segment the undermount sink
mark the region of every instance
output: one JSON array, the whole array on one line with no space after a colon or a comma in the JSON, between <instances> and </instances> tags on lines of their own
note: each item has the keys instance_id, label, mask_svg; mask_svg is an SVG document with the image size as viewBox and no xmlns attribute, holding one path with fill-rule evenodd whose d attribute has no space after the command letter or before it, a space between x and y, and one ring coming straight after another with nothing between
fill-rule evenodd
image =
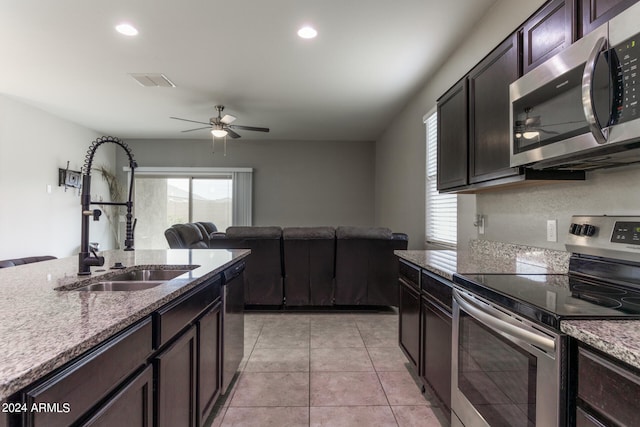
<instances>
[{"instance_id":1,"label":"undermount sink","mask_svg":"<svg viewBox=\"0 0 640 427\"><path fill-rule=\"evenodd\" d=\"M75 289L77 291L135 291L149 289L164 283L163 281L102 281Z\"/></svg>"},{"instance_id":2,"label":"undermount sink","mask_svg":"<svg viewBox=\"0 0 640 427\"><path fill-rule=\"evenodd\" d=\"M77 288L76 291L134 291L150 289L181 275L191 270L173 269L169 270L153 269L142 269L128 272L109 277L108 280L104 280Z\"/></svg>"},{"instance_id":3,"label":"undermount sink","mask_svg":"<svg viewBox=\"0 0 640 427\"><path fill-rule=\"evenodd\" d=\"M172 269L170 270L162 269L139 269L109 277L109 282L126 282L133 281L138 282L159 281L161 282L170 280L191 270Z\"/></svg>"}]
</instances>

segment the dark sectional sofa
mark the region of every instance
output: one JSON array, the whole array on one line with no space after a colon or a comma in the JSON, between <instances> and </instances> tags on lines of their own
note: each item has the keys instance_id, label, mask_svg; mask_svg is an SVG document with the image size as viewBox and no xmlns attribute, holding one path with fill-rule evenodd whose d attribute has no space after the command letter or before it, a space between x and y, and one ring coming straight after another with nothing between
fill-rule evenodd
<instances>
[{"instance_id":1,"label":"dark sectional sofa","mask_svg":"<svg viewBox=\"0 0 640 427\"><path fill-rule=\"evenodd\" d=\"M0 268L4 268L27 264L44 261L54 259L57 257L46 255L48 256L39 256L27 257L12 259L4 260L0 260Z\"/></svg>"},{"instance_id":2,"label":"dark sectional sofa","mask_svg":"<svg viewBox=\"0 0 640 427\"><path fill-rule=\"evenodd\" d=\"M388 228L360 227L229 227L224 234L210 227L206 230L199 223L175 224L164 233L171 248L246 248L251 249L252 255L246 259L245 282L245 303L250 308L254 306L306 307L355 306L398 306L397 274L399 265L392 251L407 248L408 240L405 233L392 233Z\"/></svg>"}]
</instances>

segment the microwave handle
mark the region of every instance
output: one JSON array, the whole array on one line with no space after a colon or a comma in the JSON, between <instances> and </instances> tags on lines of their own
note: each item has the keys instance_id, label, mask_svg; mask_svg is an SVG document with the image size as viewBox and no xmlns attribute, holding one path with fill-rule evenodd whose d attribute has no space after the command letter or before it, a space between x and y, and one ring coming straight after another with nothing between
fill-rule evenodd
<instances>
[{"instance_id":1,"label":"microwave handle","mask_svg":"<svg viewBox=\"0 0 640 427\"><path fill-rule=\"evenodd\" d=\"M607 40L605 37L601 37L597 41L587 60L584 71L582 81L582 100L585 117L590 130L598 144L603 144L607 142L607 138L601 126L598 118L595 112L595 104L593 96L593 83L596 65L600 53L604 47Z\"/></svg>"}]
</instances>

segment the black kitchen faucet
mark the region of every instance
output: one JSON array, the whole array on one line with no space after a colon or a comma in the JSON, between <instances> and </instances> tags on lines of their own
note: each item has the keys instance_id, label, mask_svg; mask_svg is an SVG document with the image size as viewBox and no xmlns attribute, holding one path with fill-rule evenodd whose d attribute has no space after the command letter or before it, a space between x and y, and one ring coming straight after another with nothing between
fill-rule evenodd
<instances>
[{"instance_id":1,"label":"black kitchen faucet","mask_svg":"<svg viewBox=\"0 0 640 427\"><path fill-rule=\"evenodd\" d=\"M134 179L134 171L137 165L129 146L116 137L104 136L93 141L85 157L85 162L82 171L82 191L81 195L82 213L81 240L79 259L79 268L78 275L91 275L90 266L104 266L104 257L97 255L94 249L89 247L89 217L93 216L94 221L98 221L102 211L98 209L91 210L91 205L102 205L123 206L127 206L126 223L125 251L130 251L134 250L134 238L133 233L136 225L136 221L132 221L132 194ZM131 170L131 179L129 185L128 200L125 202L92 202L90 193L91 177L91 170L94 156L97 148L107 142L114 143L124 149L128 157Z\"/></svg>"}]
</instances>

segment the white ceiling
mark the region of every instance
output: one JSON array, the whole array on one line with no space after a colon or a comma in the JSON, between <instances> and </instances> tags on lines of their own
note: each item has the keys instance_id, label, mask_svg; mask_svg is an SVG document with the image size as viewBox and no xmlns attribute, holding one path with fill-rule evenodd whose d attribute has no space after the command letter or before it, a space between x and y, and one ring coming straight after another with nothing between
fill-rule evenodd
<instances>
[{"instance_id":1,"label":"white ceiling","mask_svg":"<svg viewBox=\"0 0 640 427\"><path fill-rule=\"evenodd\" d=\"M99 132L124 138L210 138L206 131L180 133L197 125L169 119L170 115L205 122L215 114L214 105L225 104L226 112L239 118L234 124L271 127L271 134L238 131L245 139L330 140L374 140L416 91L496 0L75 0L0 0L0 93L17 97L28 103ZM128 73L163 73L175 83L177 88L146 88L139 85ZM141 33L133 39L118 34L113 27L122 21L132 22ZM302 40L295 33L304 23L311 23L320 33L315 40Z\"/></svg>"}]
</instances>

